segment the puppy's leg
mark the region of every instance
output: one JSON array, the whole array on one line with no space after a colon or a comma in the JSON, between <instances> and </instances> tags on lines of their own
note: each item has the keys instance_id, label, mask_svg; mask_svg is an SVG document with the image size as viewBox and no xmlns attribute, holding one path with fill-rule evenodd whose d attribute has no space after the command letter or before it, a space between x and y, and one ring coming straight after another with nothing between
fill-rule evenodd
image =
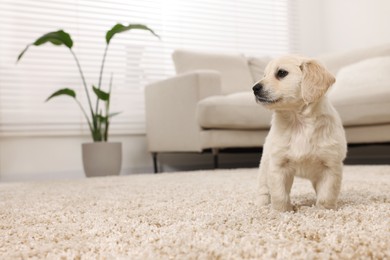
<instances>
[{"instance_id":1,"label":"puppy's leg","mask_svg":"<svg viewBox=\"0 0 390 260\"><path fill-rule=\"evenodd\" d=\"M272 207L276 210L283 211L292 211L293 209L290 200L290 193L294 177L293 170L285 166L283 167L272 164L270 173L268 176L268 181Z\"/></svg>"},{"instance_id":2,"label":"puppy's leg","mask_svg":"<svg viewBox=\"0 0 390 260\"><path fill-rule=\"evenodd\" d=\"M258 180L259 182L259 202L260 206L264 206L270 204L270 198L269 191L267 183L267 174L269 171L269 161L266 154L263 154L260 165L259 172Z\"/></svg>"},{"instance_id":3,"label":"puppy's leg","mask_svg":"<svg viewBox=\"0 0 390 260\"><path fill-rule=\"evenodd\" d=\"M331 209L335 209L337 204L337 199L340 191L342 178L342 163L340 163L324 169L319 180L314 184L317 196L316 206L322 208Z\"/></svg>"}]
</instances>

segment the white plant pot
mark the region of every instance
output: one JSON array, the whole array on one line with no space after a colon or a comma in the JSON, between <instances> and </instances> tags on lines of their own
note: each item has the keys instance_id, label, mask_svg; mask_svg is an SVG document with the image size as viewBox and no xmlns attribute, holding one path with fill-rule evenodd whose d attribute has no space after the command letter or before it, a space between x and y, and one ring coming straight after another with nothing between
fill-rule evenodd
<instances>
[{"instance_id":1,"label":"white plant pot","mask_svg":"<svg viewBox=\"0 0 390 260\"><path fill-rule=\"evenodd\" d=\"M122 144L118 142L95 142L91 143L82 143L82 155L84 171L87 177L93 177L113 175L119 175L121 170L122 158Z\"/></svg>"}]
</instances>

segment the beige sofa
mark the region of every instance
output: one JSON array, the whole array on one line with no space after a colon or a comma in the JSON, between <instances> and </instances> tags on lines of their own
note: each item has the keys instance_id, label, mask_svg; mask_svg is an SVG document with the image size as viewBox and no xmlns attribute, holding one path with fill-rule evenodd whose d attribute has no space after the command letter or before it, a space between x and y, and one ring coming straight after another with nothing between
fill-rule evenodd
<instances>
[{"instance_id":1,"label":"beige sofa","mask_svg":"<svg viewBox=\"0 0 390 260\"><path fill-rule=\"evenodd\" d=\"M212 54L178 50L172 53L177 75L168 79L148 85L145 90L146 108L146 124L148 147L153 156L155 165L155 171L157 171L157 154L168 152L201 152L209 149L213 152L216 166L218 162L218 153L221 149L230 148L249 148L262 146L270 126L271 113L255 102L252 91L253 84L262 77L264 69L270 58L266 57L247 57L237 54ZM328 94L343 120L347 137L349 143L367 143L390 142L390 44L388 45L336 54L324 55L317 57L336 77L336 83L332 87Z\"/></svg>"}]
</instances>

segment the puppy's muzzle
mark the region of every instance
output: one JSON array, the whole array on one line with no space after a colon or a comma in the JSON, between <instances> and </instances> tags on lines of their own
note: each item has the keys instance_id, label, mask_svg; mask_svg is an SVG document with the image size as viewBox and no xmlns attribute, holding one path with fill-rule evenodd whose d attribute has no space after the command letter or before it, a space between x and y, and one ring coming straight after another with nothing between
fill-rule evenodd
<instances>
[{"instance_id":1,"label":"puppy's muzzle","mask_svg":"<svg viewBox=\"0 0 390 260\"><path fill-rule=\"evenodd\" d=\"M252 89L253 89L254 95L257 96L260 94L261 94L261 93L263 89L263 85L260 83L258 83L254 85Z\"/></svg>"},{"instance_id":2,"label":"puppy's muzzle","mask_svg":"<svg viewBox=\"0 0 390 260\"><path fill-rule=\"evenodd\" d=\"M260 83L256 83L252 88L254 94L256 98L256 99L261 100L266 98L265 95L263 88L263 85Z\"/></svg>"},{"instance_id":3,"label":"puppy's muzzle","mask_svg":"<svg viewBox=\"0 0 390 260\"><path fill-rule=\"evenodd\" d=\"M253 91L256 98L256 101L263 103L269 104L278 102L280 99L273 100L275 99L270 98L268 92L264 90L263 85L260 83L256 83L252 88Z\"/></svg>"}]
</instances>

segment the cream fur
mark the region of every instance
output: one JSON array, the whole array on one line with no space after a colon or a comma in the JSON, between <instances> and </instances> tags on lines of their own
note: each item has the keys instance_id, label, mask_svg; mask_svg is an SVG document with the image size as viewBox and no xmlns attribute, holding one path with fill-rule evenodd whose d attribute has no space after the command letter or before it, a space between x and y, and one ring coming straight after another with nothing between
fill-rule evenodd
<instances>
[{"instance_id":1,"label":"cream fur","mask_svg":"<svg viewBox=\"0 0 390 260\"><path fill-rule=\"evenodd\" d=\"M345 159L347 149L344 130L338 114L325 95L326 91L335 81L334 77L322 66L316 61L297 56L286 56L270 62L266 68L264 78L257 83L262 85L262 91L255 94L257 101L274 111L270 132L266 139L260 164L259 182L260 198L261 205L271 204L274 209L282 211L292 211L293 207L290 201L290 192L294 177L297 176L309 179L312 183L317 195L316 205L321 208L335 209L341 185L343 160ZM276 76L280 69L287 71L288 75L281 79Z\"/></svg>"}]
</instances>

